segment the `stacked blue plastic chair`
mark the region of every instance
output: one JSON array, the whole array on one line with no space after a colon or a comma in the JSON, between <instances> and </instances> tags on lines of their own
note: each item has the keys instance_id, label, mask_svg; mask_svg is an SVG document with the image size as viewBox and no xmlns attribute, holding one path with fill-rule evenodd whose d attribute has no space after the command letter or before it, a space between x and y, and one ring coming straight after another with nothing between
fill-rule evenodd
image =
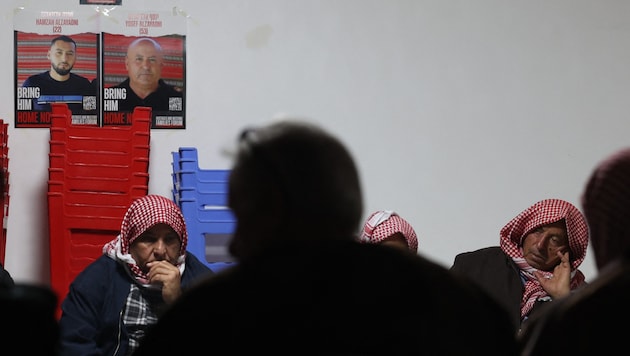
<instances>
[{"instance_id":1,"label":"stacked blue plastic chair","mask_svg":"<svg viewBox=\"0 0 630 356\"><path fill-rule=\"evenodd\" d=\"M180 206L186 222L188 231L188 252L193 254L215 272L231 266L234 262L228 251L228 245L234 230L236 221L231 211L227 206L228 180L230 170L222 169L200 169L197 149L193 147L180 147L178 151L172 153L173 200Z\"/></svg>"}]
</instances>

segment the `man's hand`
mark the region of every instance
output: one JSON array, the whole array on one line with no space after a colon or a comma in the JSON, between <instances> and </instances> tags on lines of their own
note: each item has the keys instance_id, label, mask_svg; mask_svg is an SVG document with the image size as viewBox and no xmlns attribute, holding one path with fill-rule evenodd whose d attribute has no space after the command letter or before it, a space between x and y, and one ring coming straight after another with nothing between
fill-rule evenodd
<instances>
[{"instance_id":1,"label":"man's hand","mask_svg":"<svg viewBox=\"0 0 630 356\"><path fill-rule=\"evenodd\" d=\"M569 252L563 252L557 251L558 255L560 258L560 263L554 267L553 274L550 278L545 277L544 273L537 271L534 272L539 282L545 291L554 299L560 298L570 294L570 279L571 269L569 257Z\"/></svg>"},{"instance_id":2,"label":"man's hand","mask_svg":"<svg viewBox=\"0 0 630 356\"><path fill-rule=\"evenodd\" d=\"M181 276L178 267L165 260L157 261L147 263L147 267L149 268L148 276L150 284L162 284L162 294L164 301L168 304L172 304L181 294Z\"/></svg>"}]
</instances>

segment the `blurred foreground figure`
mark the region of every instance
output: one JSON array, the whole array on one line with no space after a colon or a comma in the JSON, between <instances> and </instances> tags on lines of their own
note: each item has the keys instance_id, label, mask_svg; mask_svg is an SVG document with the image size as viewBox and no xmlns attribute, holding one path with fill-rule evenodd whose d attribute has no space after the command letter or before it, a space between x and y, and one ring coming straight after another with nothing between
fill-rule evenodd
<instances>
[{"instance_id":1,"label":"blurred foreground figure","mask_svg":"<svg viewBox=\"0 0 630 356\"><path fill-rule=\"evenodd\" d=\"M12 286L0 287L0 339L4 343L2 355L7 354L54 356L59 354L59 328L55 313L57 306L57 297L50 287L30 284L16 283Z\"/></svg>"},{"instance_id":2,"label":"blurred foreground figure","mask_svg":"<svg viewBox=\"0 0 630 356\"><path fill-rule=\"evenodd\" d=\"M209 353L216 351L240 355L246 352L281 354L376 354L515 355L516 341L510 331L510 322L502 309L476 287L454 276L445 268L408 252L357 242L356 232L360 226L363 206L359 175L351 154L338 139L319 128L299 121L282 121L264 127L243 131L229 181L229 204L238 222L229 248L239 264L207 279L184 293L149 332L134 356Z\"/></svg>"}]
</instances>

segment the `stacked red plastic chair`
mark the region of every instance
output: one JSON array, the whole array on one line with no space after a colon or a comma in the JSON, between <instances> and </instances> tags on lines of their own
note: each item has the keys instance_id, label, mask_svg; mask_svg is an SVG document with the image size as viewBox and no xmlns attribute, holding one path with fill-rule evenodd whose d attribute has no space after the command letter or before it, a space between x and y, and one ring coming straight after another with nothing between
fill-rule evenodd
<instances>
[{"instance_id":1,"label":"stacked red plastic chair","mask_svg":"<svg viewBox=\"0 0 630 356\"><path fill-rule=\"evenodd\" d=\"M48 189L48 213L51 287L58 295L60 304L68 291L69 284L87 265L102 255L102 246L117 236L120 230L122 219L128 207L134 199L148 194L151 109L146 107L136 107L132 117L132 124L125 126L106 126L102 127L72 124L72 115L66 104L52 104L52 120L50 130L49 172Z\"/></svg>"},{"instance_id":2,"label":"stacked red plastic chair","mask_svg":"<svg viewBox=\"0 0 630 356\"><path fill-rule=\"evenodd\" d=\"M235 227L236 221L231 211L227 206L229 170L221 169L200 169L197 149L193 147L180 147L178 151L172 153L173 200L180 206L186 222L189 236L188 245L188 252L192 253L216 273L234 263L227 248Z\"/></svg>"},{"instance_id":3,"label":"stacked red plastic chair","mask_svg":"<svg viewBox=\"0 0 630 356\"><path fill-rule=\"evenodd\" d=\"M0 219L0 263L4 265L6 249L6 243L7 221L9 209L9 174L8 165L9 161L8 154L8 123L5 123L4 120L0 119L0 135L1 157L0 156L2 173L0 178L1 180L0 184L2 185L0 197L0 201L3 211L2 216Z\"/></svg>"}]
</instances>

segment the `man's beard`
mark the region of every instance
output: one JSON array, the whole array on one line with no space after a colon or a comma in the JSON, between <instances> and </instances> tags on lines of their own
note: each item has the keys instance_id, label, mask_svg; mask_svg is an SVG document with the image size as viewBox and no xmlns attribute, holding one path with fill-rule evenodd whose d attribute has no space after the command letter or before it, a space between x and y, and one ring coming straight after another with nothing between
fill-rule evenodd
<instances>
[{"instance_id":1,"label":"man's beard","mask_svg":"<svg viewBox=\"0 0 630 356\"><path fill-rule=\"evenodd\" d=\"M62 76L68 75L72 69L72 66L68 67L68 69L64 69L54 65L52 67L56 73Z\"/></svg>"}]
</instances>

